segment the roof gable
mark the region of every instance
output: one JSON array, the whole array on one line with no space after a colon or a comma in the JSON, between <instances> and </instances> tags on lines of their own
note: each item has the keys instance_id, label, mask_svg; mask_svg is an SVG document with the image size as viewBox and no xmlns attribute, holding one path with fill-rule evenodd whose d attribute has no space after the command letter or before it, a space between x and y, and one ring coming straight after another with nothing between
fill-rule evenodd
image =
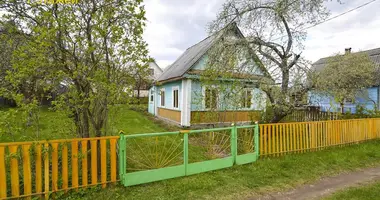
<instances>
[{"instance_id":1,"label":"roof gable","mask_svg":"<svg viewBox=\"0 0 380 200\"><path fill-rule=\"evenodd\" d=\"M208 37L196 44L186 50L173 64L166 68L162 74L156 81L161 82L180 79L191 69L198 70L203 67L198 65L204 65L205 61L207 57L206 53L224 33L220 31ZM231 34L240 38L244 38L244 36L239 29L235 23L234 23L229 26L225 27L229 32ZM263 75L263 70L267 70L258 68L258 70L261 72L256 75Z\"/></svg>"},{"instance_id":2,"label":"roof gable","mask_svg":"<svg viewBox=\"0 0 380 200\"><path fill-rule=\"evenodd\" d=\"M216 36L215 34L210 36L198 43L187 49L173 64L166 68L162 74L158 79L158 81L162 81L181 77L187 71L207 52L217 38L217 34Z\"/></svg>"},{"instance_id":3,"label":"roof gable","mask_svg":"<svg viewBox=\"0 0 380 200\"><path fill-rule=\"evenodd\" d=\"M159 67L157 63L154 61L149 63L149 68L154 69L162 73L164 71L160 68L162 67Z\"/></svg>"}]
</instances>

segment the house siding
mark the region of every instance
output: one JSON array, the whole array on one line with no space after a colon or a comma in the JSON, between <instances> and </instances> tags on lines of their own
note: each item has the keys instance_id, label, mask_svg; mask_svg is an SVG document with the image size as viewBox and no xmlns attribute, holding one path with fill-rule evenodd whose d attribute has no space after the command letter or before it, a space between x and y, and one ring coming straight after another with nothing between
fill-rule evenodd
<instances>
[{"instance_id":1,"label":"house siding","mask_svg":"<svg viewBox=\"0 0 380 200\"><path fill-rule=\"evenodd\" d=\"M242 122L249 122L256 121L260 120L261 116L261 112L259 111L253 110L249 110L247 111L221 111L217 112L197 111L192 111L191 114L191 124L209 124L213 123Z\"/></svg>"},{"instance_id":2,"label":"house siding","mask_svg":"<svg viewBox=\"0 0 380 200\"><path fill-rule=\"evenodd\" d=\"M225 110L236 110L240 111L249 110L265 110L266 100L265 96L262 91L256 88L252 90L252 97L251 101L252 103L251 108L243 108L236 106L231 106L231 104L233 104L228 101L235 100L234 97L230 98L223 98L224 94L219 94L218 106L219 104L218 110L224 111ZM194 80L193 82L192 80L191 95L191 111L206 111L204 104L204 97L202 85L200 81L198 80Z\"/></svg>"},{"instance_id":3,"label":"house siding","mask_svg":"<svg viewBox=\"0 0 380 200\"><path fill-rule=\"evenodd\" d=\"M198 70L204 70L206 65L207 59L208 59L207 55L205 55L201 57L194 65L191 69Z\"/></svg>"},{"instance_id":4,"label":"house siding","mask_svg":"<svg viewBox=\"0 0 380 200\"><path fill-rule=\"evenodd\" d=\"M158 102L157 106L160 107L168 109L179 110L181 110L182 102L180 96L181 98L182 92L182 81L180 80L181 81L177 81L166 83L160 86L157 86L158 96L157 94ZM179 89L178 93L179 99L179 108L174 108L173 105L173 90L172 92L173 87L178 87ZM165 106L161 106L161 99L160 92L163 88L165 92Z\"/></svg>"},{"instance_id":5,"label":"house siding","mask_svg":"<svg viewBox=\"0 0 380 200\"><path fill-rule=\"evenodd\" d=\"M253 61L247 64L246 60L245 58L240 61L239 60L239 65L244 68L245 73L247 73L257 75L263 75L263 72L255 65ZM191 69L196 70L204 70L207 63L208 56L206 55L204 55L197 61ZM245 65L248 65L248 67L243 67ZM244 62L244 65L243 64Z\"/></svg>"},{"instance_id":6,"label":"house siding","mask_svg":"<svg viewBox=\"0 0 380 200\"><path fill-rule=\"evenodd\" d=\"M180 122L181 124L181 111L174 110L163 108L158 108L157 112L158 114L158 116L162 117L171 121L179 124Z\"/></svg>"},{"instance_id":7,"label":"house siding","mask_svg":"<svg viewBox=\"0 0 380 200\"><path fill-rule=\"evenodd\" d=\"M200 81L194 80L192 81L191 94L191 111L199 111L204 110L203 105L202 93L202 89Z\"/></svg>"},{"instance_id":8,"label":"house siding","mask_svg":"<svg viewBox=\"0 0 380 200\"><path fill-rule=\"evenodd\" d=\"M344 106L344 112L347 113L356 113L357 111L356 109L359 105L364 107L365 109L370 110L374 110L375 108L375 103L378 107L379 103L379 87L377 86L375 87L371 87L364 90L357 95L354 103L346 103ZM320 107L321 111L326 112L340 112L340 104L334 101L334 99L332 96L322 95L315 92L310 92L309 95L309 105Z\"/></svg>"}]
</instances>

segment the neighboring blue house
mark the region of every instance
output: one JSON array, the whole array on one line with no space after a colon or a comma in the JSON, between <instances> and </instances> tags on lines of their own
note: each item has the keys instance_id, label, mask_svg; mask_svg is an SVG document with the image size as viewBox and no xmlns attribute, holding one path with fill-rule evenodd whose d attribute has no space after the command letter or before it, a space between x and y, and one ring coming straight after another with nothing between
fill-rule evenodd
<instances>
[{"instance_id":1,"label":"neighboring blue house","mask_svg":"<svg viewBox=\"0 0 380 200\"><path fill-rule=\"evenodd\" d=\"M148 112L156 116L168 120L181 126L191 126L197 124L206 124L238 122L250 122L258 117L257 113L265 108L266 98L260 90L255 85L252 80L242 80L247 82L246 86L243 90L239 91L244 99L238 107L234 106L230 106L226 97L212 86L204 86L200 80L200 74L205 68L207 61L207 53L212 46L222 38L221 34L215 34L210 36L186 50L173 64L166 68L155 84L149 91L149 103ZM232 37L244 37L235 24L233 28L229 29L228 39ZM260 78L263 74L261 70L254 66L253 62L245 62L250 64L252 70L248 73ZM216 110L217 116L212 119L206 119L205 114L212 109ZM228 85L232 83L225 81L219 84Z\"/></svg>"},{"instance_id":2,"label":"neighboring blue house","mask_svg":"<svg viewBox=\"0 0 380 200\"><path fill-rule=\"evenodd\" d=\"M379 110L380 102L380 88L378 83L376 86L370 87L360 92L356 97L355 101L351 102L346 102L343 107L343 111L346 113L356 113L357 106L361 106L366 109L373 110L377 107ZM340 112L341 108L340 104L334 101L334 98L319 94L315 92L309 92L309 105L319 107L321 111L328 112ZM368 54L370 58L375 64L380 65L380 48L364 51L361 52ZM319 71L323 69L328 61L328 57L322 58L317 61L313 65L314 70ZM345 49L345 53L351 53L351 48Z\"/></svg>"}]
</instances>

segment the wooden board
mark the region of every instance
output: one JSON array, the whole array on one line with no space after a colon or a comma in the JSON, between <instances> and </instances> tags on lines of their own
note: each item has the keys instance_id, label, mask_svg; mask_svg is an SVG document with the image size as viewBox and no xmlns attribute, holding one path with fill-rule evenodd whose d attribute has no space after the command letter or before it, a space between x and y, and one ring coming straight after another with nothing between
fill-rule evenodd
<instances>
[{"instance_id":1,"label":"wooden board","mask_svg":"<svg viewBox=\"0 0 380 200\"><path fill-rule=\"evenodd\" d=\"M260 119L260 111L217 111L219 112L213 111L214 112L206 111L192 111L191 114L191 123L194 124L217 123L215 122L239 122L256 121Z\"/></svg>"},{"instance_id":2,"label":"wooden board","mask_svg":"<svg viewBox=\"0 0 380 200\"><path fill-rule=\"evenodd\" d=\"M163 108L158 108L158 116L180 123L181 123L181 111L174 110Z\"/></svg>"}]
</instances>

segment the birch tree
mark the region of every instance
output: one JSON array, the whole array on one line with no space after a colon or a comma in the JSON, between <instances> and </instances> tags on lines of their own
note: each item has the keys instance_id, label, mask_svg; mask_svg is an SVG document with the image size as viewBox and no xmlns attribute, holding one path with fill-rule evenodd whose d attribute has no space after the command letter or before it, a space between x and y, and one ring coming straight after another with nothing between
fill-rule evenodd
<instances>
[{"instance_id":1,"label":"birch tree","mask_svg":"<svg viewBox=\"0 0 380 200\"><path fill-rule=\"evenodd\" d=\"M322 21L328 17L329 13L328 9L324 6L324 0L268 0L264 1L260 0L227 0L224 4L216 19L210 23L209 29L211 33L228 36L228 27L235 24L239 27L242 32L242 37L219 40L218 44L209 52L207 69L205 75L208 79L212 79L216 77L233 78L239 78L238 74L251 74L259 69L263 72L262 76L246 76L244 79L257 83L258 87L265 93L269 101L269 105L273 111L273 116L270 121L273 122L278 122L285 116L293 111L297 104L295 97L304 95L313 86L307 84L306 79L307 74L310 73L310 63L302 58L303 43L306 37L306 29ZM238 53L238 48L245 49L245 54ZM244 66L243 69L236 68L236 66Z\"/></svg>"}]
</instances>

